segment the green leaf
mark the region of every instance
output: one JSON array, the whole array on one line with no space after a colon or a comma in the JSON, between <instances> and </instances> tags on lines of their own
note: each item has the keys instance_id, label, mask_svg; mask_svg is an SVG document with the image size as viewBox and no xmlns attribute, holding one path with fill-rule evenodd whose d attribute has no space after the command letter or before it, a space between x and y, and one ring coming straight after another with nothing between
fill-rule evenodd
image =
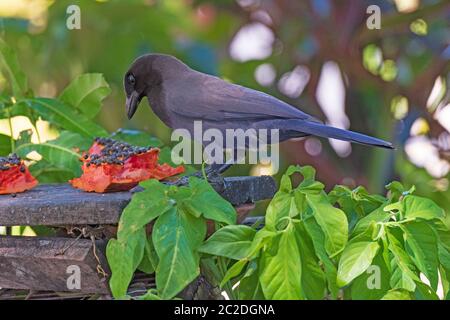
<instances>
[{"instance_id":1,"label":"green leaf","mask_svg":"<svg viewBox=\"0 0 450 320\"><path fill-rule=\"evenodd\" d=\"M0 38L0 64L3 69L6 70L11 85L12 93L17 99L26 95L28 90L27 79L25 73L21 69L15 52L4 40Z\"/></svg>"},{"instance_id":2,"label":"green leaf","mask_svg":"<svg viewBox=\"0 0 450 320\"><path fill-rule=\"evenodd\" d=\"M112 294L116 298L120 298L126 295L128 286L132 279L134 272L142 260L146 239L145 230L141 229L134 233L130 234L124 242L114 239L109 240L106 251L106 254L112 274L109 282Z\"/></svg>"},{"instance_id":3,"label":"green leaf","mask_svg":"<svg viewBox=\"0 0 450 320\"><path fill-rule=\"evenodd\" d=\"M149 237L146 242L145 244L144 253L142 260L138 267L139 270L144 272L148 274L150 274L154 273L159 261L159 259L156 253L151 237Z\"/></svg>"},{"instance_id":4,"label":"green leaf","mask_svg":"<svg viewBox=\"0 0 450 320\"><path fill-rule=\"evenodd\" d=\"M410 292L406 290L402 289L392 289L386 293L381 300L412 300L412 297Z\"/></svg>"},{"instance_id":5,"label":"green leaf","mask_svg":"<svg viewBox=\"0 0 450 320\"><path fill-rule=\"evenodd\" d=\"M372 262L371 266L368 267L366 271L356 278L353 281L350 288L352 300L377 300L382 298L387 292L390 288L390 273L388 267L385 262L380 253L378 253L374 258Z\"/></svg>"},{"instance_id":6,"label":"green leaf","mask_svg":"<svg viewBox=\"0 0 450 320\"><path fill-rule=\"evenodd\" d=\"M294 217L298 215L302 210L302 205L298 206L298 202L295 196L295 192L284 193L281 189L274 196L268 205L265 217L265 222L267 227L273 230L277 229L278 222L284 217Z\"/></svg>"},{"instance_id":7,"label":"green leaf","mask_svg":"<svg viewBox=\"0 0 450 320\"><path fill-rule=\"evenodd\" d=\"M388 246L389 250L393 255L391 262L392 273L390 283L392 288L398 288L405 289L409 291L414 291L416 287L415 282L420 282L419 278L416 274L414 263L404 249L402 244L392 232L392 230L388 230L387 237L389 242Z\"/></svg>"},{"instance_id":8,"label":"green leaf","mask_svg":"<svg viewBox=\"0 0 450 320\"><path fill-rule=\"evenodd\" d=\"M108 84L101 73L91 73L89 74L83 74L74 79L63 91L60 95L59 99L64 102L76 108L88 118L91 119L95 117L101 108L102 100L112 92Z\"/></svg>"},{"instance_id":9,"label":"green leaf","mask_svg":"<svg viewBox=\"0 0 450 320\"><path fill-rule=\"evenodd\" d=\"M223 256L231 259L238 260L242 259L248 256L251 244L256 232L253 228L243 225L229 225L217 230L199 249L199 251L205 253L218 256Z\"/></svg>"},{"instance_id":10,"label":"green leaf","mask_svg":"<svg viewBox=\"0 0 450 320\"><path fill-rule=\"evenodd\" d=\"M266 225L273 230L276 230L280 221L285 217L289 217L293 218L302 213L306 210L305 194L319 194L325 186L323 184L314 180L315 174L315 170L310 166L298 167L300 166L290 166L282 177L279 190L274 196L269 205L266 212L265 221ZM293 189L291 177L294 173L298 173L302 174L304 178L297 188Z\"/></svg>"},{"instance_id":11,"label":"green leaf","mask_svg":"<svg viewBox=\"0 0 450 320\"><path fill-rule=\"evenodd\" d=\"M450 278L450 253L442 244L438 244L438 254L440 263L442 266L447 275L448 278Z\"/></svg>"},{"instance_id":12,"label":"green leaf","mask_svg":"<svg viewBox=\"0 0 450 320\"><path fill-rule=\"evenodd\" d=\"M416 285L416 290L414 294L416 300L440 300L436 293L427 285L421 282L417 282Z\"/></svg>"},{"instance_id":13,"label":"green leaf","mask_svg":"<svg viewBox=\"0 0 450 320\"><path fill-rule=\"evenodd\" d=\"M348 236L348 225L345 213L341 210L332 206L327 200L325 196L322 194L315 195L307 194L306 199L313 212L315 219L321 228L325 235L325 247L328 254L332 257L340 253L344 249Z\"/></svg>"},{"instance_id":14,"label":"green leaf","mask_svg":"<svg viewBox=\"0 0 450 320\"><path fill-rule=\"evenodd\" d=\"M28 154L33 151L37 152L49 163L54 167L71 172L73 177L81 174L81 165L80 160L81 154L80 150L87 150L90 144L90 140L78 134L71 132L63 131L57 139L48 141L40 144L34 144L24 138L22 141L17 143L15 152L20 156L24 158Z\"/></svg>"},{"instance_id":15,"label":"green leaf","mask_svg":"<svg viewBox=\"0 0 450 320\"><path fill-rule=\"evenodd\" d=\"M75 111L67 105L55 99L43 98L34 98L32 99L23 100L28 106L36 112L44 119L57 126L66 130L71 131L90 138L107 135L107 131L89 119L84 115Z\"/></svg>"},{"instance_id":16,"label":"green leaf","mask_svg":"<svg viewBox=\"0 0 450 320\"><path fill-rule=\"evenodd\" d=\"M239 285L237 289L238 291L238 296L240 300L264 300L264 297L259 280L259 277L257 260L251 260L248 265L244 275L239 281Z\"/></svg>"},{"instance_id":17,"label":"green leaf","mask_svg":"<svg viewBox=\"0 0 450 320\"><path fill-rule=\"evenodd\" d=\"M337 269L333 261L329 257L326 251L325 246L325 236L319 225L317 223L313 216L310 218L305 220L304 223L305 228L312 240L313 244L316 254L324 265L325 275L327 279L328 287L332 297L336 300L338 293L339 289L336 282L337 274Z\"/></svg>"},{"instance_id":18,"label":"green leaf","mask_svg":"<svg viewBox=\"0 0 450 320\"><path fill-rule=\"evenodd\" d=\"M403 226L402 229L405 233L404 235L407 251L412 254L412 258L415 264L422 273L427 277L430 282L431 286L434 290L437 290L438 280L438 250L436 237L432 229L424 222L415 222Z\"/></svg>"},{"instance_id":19,"label":"green leaf","mask_svg":"<svg viewBox=\"0 0 450 320\"><path fill-rule=\"evenodd\" d=\"M242 271L245 266L248 262L248 260L246 259L241 259L236 262L228 269L223 278L220 284L221 288L222 287L229 281L233 278L238 276Z\"/></svg>"},{"instance_id":20,"label":"green leaf","mask_svg":"<svg viewBox=\"0 0 450 320\"><path fill-rule=\"evenodd\" d=\"M326 284L325 275L320 266L314 251L313 243L302 222L299 221L294 223L296 230L296 234L297 244L300 252L302 269L302 276L301 280L303 295L310 300L321 300L325 298Z\"/></svg>"},{"instance_id":21,"label":"green leaf","mask_svg":"<svg viewBox=\"0 0 450 320\"><path fill-rule=\"evenodd\" d=\"M152 178L145 183L146 189L133 195L132 199L125 208L120 218L118 230L118 239L126 239L129 234L133 233L142 228L150 222L174 207L174 202L169 199L166 194L169 187Z\"/></svg>"},{"instance_id":22,"label":"green leaf","mask_svg":"<svg viewBox=\"0 0 450 320\"><path fill-rule=\"evenodd\" d=\"M363 273L371 264L373 259L376 255L380 246L377 242L363 241L360 242L354 242L349 244L344 250L340 259L338 268L337 279L337 284L341 287L348 285L351 281Z\"/></svg>"},{"instance_id":23,"label":"green leaf","mask_svg":"<svg viewBox=\"0 0 450 320\"><path fill-rule=\"evenodd\" d=\"M218 194L206 180L193 177L189 177L189 185L192 196L184 201L189 212L195 216L202 214L205 218L228 224L236 224L236 212L233 206Z\"/></svg>"},{"instance_id":24,"label":"green leaf","mask_svg":"<svg viewBox=\"0 0 450 320\"><path fill-rule=\"evenodd\" d=\"M0 134L0 156L6 156L10 154L11 152L11 137L6 135Z\"/></svg>"},{"instance_id":25,"label":"green leaf","mask_svg":"<svg viewBox=\"0 0 450 320\"><path fill-rule=\"evenodd\" d=\"M196 251L201 244L206 234L206 224L203 218L196 218L185 212L173 208L164 213L157 219L153 229L152 239L159 259L159 263L156 272L156 283L159 294L162 299L171 299L196 278L200 274L199 263L199 257Z\"/></svg>"},{"instance_id":26,"label":"green leaf","mask_svg":"<svg viewBox=\"0 0 450 320\"><path fill-rule=\"evenodd\" d=\"M286 229L280 232L280 237L278 245L271 243L276 246L263 252L261 257L263 266L260 275L260 282L265 298L271 300L283 300L304 299L301 286L302 268L300 257L299 249L296 242L295 229L291 222Z\"/></svg>"},{"instance_id":27,"label":"green leaf","mask_svg":"<svg viewBox=\"0 0 450 320\"><path fill-rule=\"evenodd\" d=\"M266 245L267 245L274 240L273 239L277 236L277 233L264 227L264 228L258 231L254 237L250 247L248 257L250 258L254 258L258 256L260 250Z\"/></svg>"},{"instance_id":28,"label":"green leaf","mask_svg":"<svg viewBox=\"0 0 450 320\"><path fill-rule=\"evenodd\" d=\"M147 146L156 147L162 147L163 145L162 141L155 137L145 132L136 130L123 129L119 129L110 135L111 139L122 141L130 144L134 146L149 147Z\"/></svg>"},{"instance_id":29,"label":"green leaf","mask_svg":"<svg viewBox=\"0 0 450 320\"><path fill-rule=\"evenodd\" d=\"M370 195L365 188L361 186L351 190L347 187L338 185L333 188L333 190L328 194L329 202L333 204L337 202L342 210L347 213L347 216L355 216L356 219L362 218L382 205L386 200L384 197L376 195Z\"/></svg>"},{"instance_id":30,"label":"green leaf","mask_svg":"<svg viewBox=\"0 0 450 320\"><path fill-rule=\"evenodd\" d=\"M353 230L352 235L353 236L355 236L363 232L368 228L371 223L376 222L385 222L389 221L391 215L390 212L386 212L384 209L384 206L380 206L380 207L376 209L369 214L358 221Z\"/></svg>"},{"instance_id":31,"label":"green leaf","mask_svg":"<svg viewBox=\"0 0 450 320\"><path fill-rule=\"evenodd\" d=\"M421 197L409 195L403 199L403 205L405 216L405 218L421 218L426 220L430 220L438 218L443 218L445 215L443 209L439 207L436 203L429 199Z\"/></svg>"},{"instance_id":32,"label":"green leaf","mask_svg":"<svg viewBox=\"0 0 450 320\"><path fill-rule=\"evenodd\" d=\"M440 244L445 247L449 252L450 250L450 231L446 225L440 220L435 220L430 222L433 228L438 236Z\"/></svg>"}]
</instances>

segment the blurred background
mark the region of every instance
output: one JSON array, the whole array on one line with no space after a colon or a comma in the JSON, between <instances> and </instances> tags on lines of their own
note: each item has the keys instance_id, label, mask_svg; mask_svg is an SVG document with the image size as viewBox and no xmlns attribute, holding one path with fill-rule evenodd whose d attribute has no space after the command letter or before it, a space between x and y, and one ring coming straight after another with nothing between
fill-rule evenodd
<instances>
[{"instance_id":1,"label":"blurred background","mask_svg":"<svg viewBox=\"0 0 450 320\"><path fill-rule=\"evenodd\" d=\"M20 62L36 95L55 98L74 77L87 72L102 72L113 90L96 120L112 132L122 127L146 130L170 144L170 130L152 113L146 99L131 122L126 117L122 84L124 74L133 60L143 53L158 52L175 55L197 70L221 77L229 81L269 93L334 126L351 129L391 141L396 145L396 150L392 151L311 137L282 143L280 149L282 154L280 175L289 164L312 164L317 170L318 178L330 188L337 183L351 186L364 185L371 192L384 193L384 184L396 178L408 186L415 184L419 195L430 197L449 212L450 206L449 176L450 146L449 62L450 56L450 2L442 0L353 0L235 0L200 1L190 0L108 0L96 1L0 0L0 35L17 51ZM75 3L81 8L81 30L66 29L67 7ZM271 166L236 166L228 174L239 175L272 174ZM377 5L381 10L381 29L370 30L365 23L371 14L366 11L369 5ZM28 125L22 116L13 119L15 135ZM40 120L44 140L52 138L55 133ZM5 124L0 122L0 132L9 134ZM0 90L4 85L5 79L0 79Z\"/></svg>"}]
</instances>

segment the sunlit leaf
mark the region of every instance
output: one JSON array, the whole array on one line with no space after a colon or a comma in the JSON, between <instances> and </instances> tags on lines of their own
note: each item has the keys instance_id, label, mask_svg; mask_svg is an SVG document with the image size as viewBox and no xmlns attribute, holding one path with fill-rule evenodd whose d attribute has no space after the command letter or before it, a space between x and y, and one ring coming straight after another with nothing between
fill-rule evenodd
<instances>
[{"instance_id":1,"label":"sunlit leaf","mask_svg":"<svg viewBox=\"0 0 450 320\"><path fill-rule=\"evenodd\" d=\"M101 109L101 104L103 99L110 94L111 90L108 84L105 80L102 74L96 73L92 73L88 74L83 74L74 79L63 91L60 95L60 100L76 108L88 118L94 118Z\"/></svg>"},{"instance_id":2,"label":"sunlit leaf","mask_svg":"<svg viewBox=\"0 0 450 320\"><path fill-rule=\"evenodd\" d=\"M161 215L157 220L154 226L152 236L154 245L159 258L159 263L156 272L156 283L159 295L164 299L168 299L172 298L197 277L200 273L199 262L199 256L196 250L201 245L206 233L206 226L205 221L201 218L196 218L189 214L180 210L173 208Z\"/></svg>"}]
</instances>

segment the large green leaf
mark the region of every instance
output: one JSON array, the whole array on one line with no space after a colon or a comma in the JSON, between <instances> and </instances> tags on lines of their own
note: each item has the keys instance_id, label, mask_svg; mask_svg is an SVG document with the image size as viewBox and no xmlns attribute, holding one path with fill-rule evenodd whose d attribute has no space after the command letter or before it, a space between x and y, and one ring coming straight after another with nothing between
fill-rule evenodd
<instances>
[{"instance_id":1,"label":"large green leaf","mask_svg":"<svg viewBox=\"0 0 450 320\"><path fill-rule=\"evenodd\" d=\"M388 230L387 237L389 242L388 246L390 251L393 255L391 262L392 273L390 283L392 288L398 288L405 289L409 291L414 291L416 286L414 282L420 282L420 280L416 273L416 270L413 262L410 257L406 252L402 244L398 238L394 235L393 230Z\"/></svg>"},{"instance_id":2,"label":"large green leaf","mask_svg":"<svg viewBox=\"0 0 450 320\"><path fill-rule=\"evenodd\" d=\"M279 189L269 204L266 212L265 221L267 227L273 230L275 230L279 221L285 217L295 217L306 210L305 194L317 194L324 188L323 184L314 180L315 174L315 170L309 166L302 167L296 166L290 166L282 177L281 180ZM297 188L293 189L291 178L291 176L296 173L303 174L304 179Z\"/></svg>"},{"instance_id":3,"label":"large green leaf","mask_svg":"<svg viewBox=\"0 0 450 320\"><path fill-rule=\"evenodd\" d=\"M258 256L261 249L265 246L271 243L278 234L277 232L267 229L269 228L264 227L256 233L251 244L249 251L249 258L253 259L254 258Z\"/></svg>"},{"instance_id":4,"label":"large green leaf","mask_svg":"<svg viewBox=\"0 0 450 320\"><path fill-rule=\"evenodd\" d=\"M374 222L384 222L388 221L391 215L390 212L384 211L384 206L380 206L380 207L376 209L358 221L353 230L352 235L353 236L360 234L365 231L370 224Z\"/></svg>"},{"instance_id":5,"label":"large green leaf","mask_svg":"<svg viewBox=\"0 0 450 320\"><path fill-rule=\"evenodd\" d=\"M60 100L76 108L88 118L94 118L101 109L101 104L103 99L110 94L111 90L108 84L101 73L92 73L90 74L83 74L74 79L63 91L60 95Z\"/></svg>"},{"instance_id":6,"label":"large green leaf","mask_svg":"<svg viewBox=\"0 0 450 320\"><path fill-rule=\"evenodd\" d=\"M276 246L268 250L264 251L261 257L263 267L260 274L260 281L263 293L266 299L283 300L304 299L301 286L302 268L300 255L296 240L295 229L291 222L286 229L281 232L279 243L271 243Z\"/></svg>"},{"instance_id":7,"label":"large green leaf","mask_svg":"<svg viewBox=\"0 0 450 320\"><path fill-rule=\"evenodd\" d=\"M229 225L217 230L199 249L199 251L205 253L218 256L223 256L232 259L239 260L248 256L251 244L256 232L256 230L250 227L243 225Z\"/></svg>"},{"instance_id":8,"label":"large green leaf","mask_svg":"<svg viewBox=\"0 0 450 320\"><path fill-rule=\"evenodd\" d=\"M138 268L139 270L144 272L148 274L150 274L154 273L158 264L159 260L159 259L156 253L151 237L149 237L146 242L145 245L144 254L142 260L139 265Z\"/></svg>"},{"instance_id":9,"label":"large green leaf","mask_svg":"<svg viewBox=\"0 0 450 320\"><path fill-rule=\"evenodd\" d=\"M200 271L199 266L199 256L196 250L201 245L206 233L206 224L204 219L195 217L183 211L173 208L164 213L157 219L153 229L152 239L159 259L159 263L156 272L156 283L159 294L163 299L168 299L172 298L182 290L198 276Z\"/></svg>"},{"instance_id":10,"label":"large green leaf","mask_svg":"<svg viewBox=\"0 0 450 320\"><path fill-rule=\"evenodd\" d=\"M385 262L380 253L378 253L374 258L371 265L368 269L359 276L353 280L350 288L351 292L351 296L353 300L377 300L382 298L387 292L390 288L390 273L388 267Z\"/></svg>"},{"instance_id":11,"label":"large green leaf","mask_svg":"<svg viewBox=\"0 0 450 320\"><path fill-rule=\"evenodd\" d=\"M444 267L444 269L450 278L450 252L441 244L439 244L438 247L438 252L440 264Z\"/></svg>"},{"instance_id":12,"label":"large green leaf","mask_svg":"<svg viewBox=\"0 0 450 320\"><path fill-rule=\"evenodd\" d=\"M434 290L427 285L421 282L417 282L419 283L416 283L416 289L414 293L416 301L417 300L439 300L439 298Z\"/></svg>"},{"instance_id":13,"label":"large green leaf","mask_svg":"<svg viewBox=\"0 0 450 320\"><path fill-rule=\"evenodd\" d=\"M325 248L330 257L334 256L340 253L344 248L348 238L348 225L345 213L341 210L332 206L327 200L325 194L316 194L318 195L307 194L306 199L308 204L312 210L315 218L325 235Z\"/></svg>"},{"instance_id":14,"label":"large green leaf","mask_svg":"<svg viewBox=\"0 0 450 320\"><path fill-rule=\"evenodd\" d=\"M121 239L126 239L128 234L133 233L142 228L147 224L173 207L175 203L167 197L167 191L169 187L153 179L145 182L145 190L134 194L131 201L125 208L121 216L118 229L118 237Z\"/></svg>"},{"instance_id":15,"label":"large green leaf","mask_svg":"<svg viewBox=\"0 0 450 320\"><path fill-rule=\"evenodd\" d=\"M344 250L340 259L338 268L337 279L337 284L342 287L347 285L354 279L363 273L371 264L373 259L376 255L380 246L377 242L365 241L360 242L354 242L350 243Z\"/></svg>"},{"instance_id":16,"label":"large green leaf","mask_svg":"<svg viewBox=\"0 0 450 320\"><path fill-rule=\"evenodd\" d=\"M243 276L239 281L238 292L239 299L244 300L264 300L264 297L259 280L258 266L256 260L254 260L249 263L245 272Z\"/></svg>"},{"instance_id":17,"label":"large green leaf","mask_svg":"<svg viewBox=\"0 0 450 320\"><path fill-rule=\"evenodd\" d=\"M403 199L404 205L405 218L420 218L428 220L439 218L443 218L445 215L443 209L438 206L435 202L429 199L421 197L409 195Z\"/></svg>"},{"instance_id":18,"label":"large green leaf","mask_svg":"<svg viewBox=\"0 0 450 320\"><path fill-rule=\"evenodd\" d=\"M275 195L268 205L265 217L265 222L268 228L275 230L277 226L278 221L283 217L294 217L300 213L301 209L297 207L297 204L293 192L285 193L280 190Z\"/></svg>"},{"instance_id":19,"label":"large green leaf","mask_svg":"<svg viewBox=\"0 0 450 320\"><path fill-rule=\"evenodd\" d=\"M4 40L0 38L0 64L6 72L9 78L13 95L17 98L23 97L27 94L28 88L26 75L24 73L21 69L15 52Z\"/></svg>"},{"instance_id":20,"label":"large green leaf","mask_svg":"<svg viewBox=\"0 0 450 320\"><path fill-rule=\"evenodd\" d=\"M439 240L439 243L443 246L449 251L450 251L450 231L448 228L442 221L438 220L431 221L431 225L436 232L438 236Z\"/></svg>"},{"instance_id":21,"label":"large green leaf","mask_svg":"<svg viewBox=\"0 0 450 320\"><path fill-rule=\"evenodd\" d=\"M297 244L300 252L302 269L302 276L301 280L303 295L310 300L321 300L325 297L326 285L325 275L320 266L317 258L315 254L313 243L302 222L299 221L294 223L296 230L296 234Z\"/></svg>"},{"instance_id":22,"label":"large green leaf","mask_svg":"<svg viewBox=\"0 0 450 320\"><path fill-rule=\"evenodd\" d=\"M107 136L107 131L95 123L82 114L77 112L64 103L55 99L43 98L34 98L32 99L23 100L27 105L38 113L42 118L59 127L91 138L99 136Z\"/></svg>"},{"instance_id":23,"label":"large green leaf","mask_svg":"<svg viewBox=\"0 0 450 320\"><path fill-rule=\"evenodd\" d=\"M398 210L403 213L404 218L414 219L415 218L421 218L426 220L430 220L438 218L443 218L445 215L443 209L436 205L433 201L429 199L411 195L408 195L398 202L389 205L385 207L385 211L394 210Z\"/></svg>"},{"instance_id":24,"label":"large green leaf","mask_svg":"<svg viewBox=\"0 0 450 320\"><path fill-rule=\"evenodd\" d=\"M247 259L241 259L236 262L228 269L223 278L221 281L220 286L223 287L227 282L236 277L242 272L243 268L247 265L248 261Z\"/></svg>"},{"instance_id":25,"label":"large green leaf","mask_svg":"<svg viewBox=\"0 0 450 320\"><path fill-rule=\"evenodd\" d=\"M79 157L81 157L81 150L85 150L89 148L90 140L78 134L71 132L63 131L57 139L38 144L34 144L29 141L24 141L18 142L15 152L22 157L24 157L32 151L36 151L48 162L54 167L63 169L71 172L75 177L81 173Z\"/></svg>"},{"instance_id":26,"label":"large green leaf","mask_svg":"<svg viewBox=\"0 0 450 320\"><path fill-rule=\"evenodd\" d=\"M437 241L434 231L424 222L414 222L403 226L405 242L407 250L412 256L413 261L420 271L427 277L430 282L431 287L435 290L437 290L438 280L438 252Z\"/></svg>"},{"instance_id":27,"label":"large green leaf","mask_svg":"<svg viewBox=\"0 0 450 320\"><path fill-rule=\"evenodd\" d=\"M183 206L194 216L198 216L202 214L205 218L228 224L236 224L236 212L233 206L218 194L206 180L193 177L189 177L189 184L191 197L183 202Z\"/></svg>"},{"instance_id":28,"label":"large green leaf","mask_svg":"<svg viewBox=\"0 0 450 320\"><path fill-rule=\"evenodd\" d=\"M328 287L332 297L335 299L337 297L339 289L336 282L337 274L337 269L333 261L329 257L326 251L325 246L325 236L319 225L317 223L313 216L310 218L305 220L304 223L305 228L312 240L313 244L316 254L319 258L323 264L328 285Z\"/></svg>"},{"instance_id":29,"label":"large green leaf","mask_svg":"<svg viewBox=\"0 0 450 320\"><path fill-rule=\"evenodd\" d=\"M142 228L136 232L129 235L125 241L121 241L114 239L109 240L106 251L106 254L112 274L109 282L112 294L116 299L125 296L129 284L135 271L142 260L144 253L145 244L146 240L145 229Z\"/></svg>"}]
</instances>

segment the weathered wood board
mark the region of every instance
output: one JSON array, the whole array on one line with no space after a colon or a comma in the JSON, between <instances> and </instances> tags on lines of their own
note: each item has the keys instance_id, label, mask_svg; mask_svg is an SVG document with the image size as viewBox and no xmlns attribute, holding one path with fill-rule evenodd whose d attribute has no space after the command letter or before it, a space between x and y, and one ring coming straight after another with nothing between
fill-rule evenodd
<instances>
[{"instance_id":1,"label":"weathered wood board","mask_svg":"<svg viewBox=\"0 0 450 320\"><path fill-rule=\"evenodd\" d=\"M51 237L34 237L0 236L0 288L7 289L20 289L33 290L28 295L31 299L33 292L46 291L44 295L37 294L35 299L48 299L59 298L56 294L48 294L49 291L64 292L64 296L70 299L82 298L87 294L100 294L105 299L109 299L110 295L107 283L110 273L105 257L106 241L100 240L95 241L95 256L93 242L88 239L82 239ZM184 299L221 299L220 290L210 285L202 275L178 295ZM155 288L154 275L137 274L129 289L129 296L142 295L150 288ZM80 279L80 289L68 287L67 282L79 270ZM247 225L251 225L258 221L261 221L262 217L248 217L243 223ZM106 274L97 271L99 265ZM74 266L79 269L74 271ZM12 295L7 299L13 299ZM0 291L0 301L2 296Z\"/></svg>"},{"instance_id":2,"label":"weathered wood board","mask_svg":"<svg viewBox=\"0 0 450 320\"><path fill-rule=\"evenodd\" d=\"M129 192L120 192L104 194L89 193L73 188L67 184L57 184L55 185L41 185L24 193L17 194L14 198L10 195L0 195L0 226L9 226L26 225L30 226L43 225L47 226L66 225L88 225L117 224L122 211L133 195ZM235 177L225 178L225 189L217 191L226 199L235 206L271 198L276 191L276 184L272 177L263 176L261 177Z\"/></svg>"},{"instance_id":3,"label":"weathered wood board","mask_svg":"<svg viewBox=\"0 0 450 320\"><path fill-rule=\"evenodd\" d=\"M26 237L0 236L0 288L19 289L42 291L68 292L72 294L99 294L108 297L109 293L106 275L99 273L98 266L108 274L109 272L104 253L106 240L95 241L95 255L94 244L90 239L81 239L53 237ZM41 185L27 192L15 195L0 195L0 226L36 226L40 225L52 226L116 225L119 221L121 213L132 197L131 192L121 192L105 194L88 193L73 188L67 184L58 184L54 185ZM276 191L276 185L272 177L237 177L225 178L224 184L214 188L237 209L239 223L253 207L253 202L272 198ZM185 298L211 298L217 294L201 276L180 295ZM67 281L74 271L70 270L70 266L78 268L81 276L80 288L68 288Z\"/></svg>"},{"instance_id":4,"label":"weathered wood board","mask_svg":"<svg viewBox=\"0 0 450 320\"><path fill-rule=\"evenodd\" d=\"M0 287L4 288L61 291L109 294L106 277L97 272L99 262L104 272L109 273L104 253L105 241L96 241L96 253L97 259L93 253L94 248L91 239L56 238L0 236ZM79 287L72 276L79 272Z\"/></svg>"}]
</instances>

